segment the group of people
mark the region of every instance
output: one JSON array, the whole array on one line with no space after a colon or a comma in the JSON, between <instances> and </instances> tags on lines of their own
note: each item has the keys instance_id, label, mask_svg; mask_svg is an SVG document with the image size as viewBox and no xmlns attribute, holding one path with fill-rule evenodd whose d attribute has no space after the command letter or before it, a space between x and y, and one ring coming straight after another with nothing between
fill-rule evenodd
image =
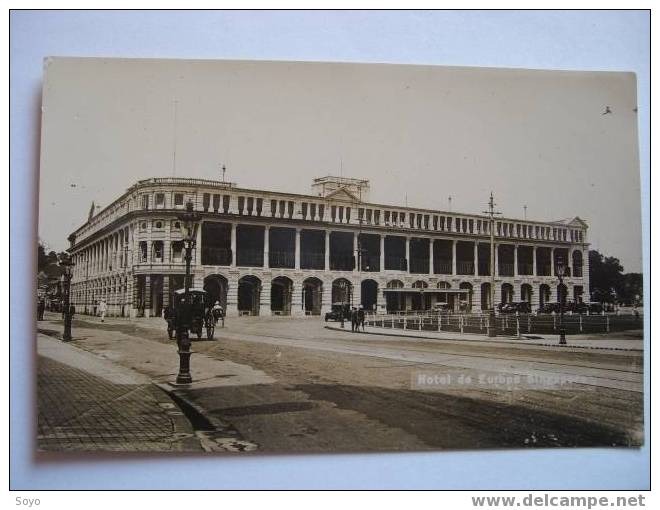
<instances>
[{"instance_id":1,"label":"group of people","mask_svg":"<svg viewBox=\"0 0 660 510\"><path fill-rule=\"evenodd\" d=\"M354 307L350 310L350 315L352 332L359 332L361 327L364 332L365 324L365 311L361 305L358 309Z\"/></svg>"}]
</instances>

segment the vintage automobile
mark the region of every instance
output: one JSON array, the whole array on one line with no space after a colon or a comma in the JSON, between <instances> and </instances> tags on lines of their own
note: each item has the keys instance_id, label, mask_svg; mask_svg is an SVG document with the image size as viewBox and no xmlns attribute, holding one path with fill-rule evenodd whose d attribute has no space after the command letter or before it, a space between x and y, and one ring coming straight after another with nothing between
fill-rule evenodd
<instances>
[{"instance_id":1,"label":"vintage automobile","mask_svg":"<svg viewBox=\"0 0 660 510\"><path fill-rule=\"evenodd\" d=\"M212 305L209 301L209 296L205 290L196 288L189 289L191 304L191 321L189 329L190 333L195 334L199 340L201 339L205 329L207 340L213 340L215 325L216 321L211 310ZM177 326L177 317L179 317L185 304L185 289L179 289L174 292L172 305L166 308L163 315L167 323L168 335L172 339L176 336Z\"/></svg>"},{"instance_id":2,"label":"vintage automobile","mask_svg":"<svg viewBox=\"0 0 660 510\"><path fill-rule=\"evenodd\" d=\"M525 301L519 302L501 303L498 306L499 312L502 314L516 314L514 313L524 314L531 313L531 306L529 302Z\"/></svg>"},{"instance_id":3,"label":"vintage automobile","mask_svg":"<svg viewBox=\"0 0 660 510\"><path fill-rule=\"evenodd\" d=\"M325 314L325 321L328 322L329 320L336 321L342 321L342 310L343 314L344 320L350 320L350 304L334 303L331 306L331 310Z\"/></svg>"}]
</instances>

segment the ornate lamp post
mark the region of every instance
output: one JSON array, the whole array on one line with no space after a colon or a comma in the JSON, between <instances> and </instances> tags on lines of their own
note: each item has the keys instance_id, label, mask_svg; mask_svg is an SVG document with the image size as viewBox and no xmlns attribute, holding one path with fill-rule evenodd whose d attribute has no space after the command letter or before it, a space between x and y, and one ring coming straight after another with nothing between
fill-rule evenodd
<instances>
[{"instance_id":1,"label":"ornate lamp post","mask_svg":"<svg viewBox=\"0 0 660 510\"><path fill-rule=\"evenodd\" d=\"M64 269L63 277L64 281L63 296L64 322L63 341L69 341L72 339L71 332L71 321L72 323L70 300L70 284L72 277L72 269L75 264L68 253L64 252L60 257L59 264Z\"/></svg>"},{"instance_id":2,"label":"ornate lamp post","mask_svg":"<svg viewBox=\"0 0 660 510\"><path fill-rule=\"evenodd\" d=\"M483 212L489 216L490 246L490 305L488 310L489 320L488 337L496 337L496 331L495 324L496 320L495 307L495 277L496 273L495 262L495 249L496 249L494 237L495 237L495 215L498 215L502 213L495 211L495 206L493 193L491 192L488 204L488 210Z\"/></svg>"},{"instance_id":3,"label":"ornate lamp post","mask_svg":"<svg viewBox=\"0 0 660 510\"><path fill-rule=\"evenodd\" d=\"M193 248L195 247L197 230L201 215L193 210L193 204L191 200L186 203L186 211L176 216L181 222L184 229L183 234L183 240L185 253L184 257L186 266L186 272L184 282L184 299L183 306L179 307L176 318L177 326L177 342L179 358L179 372L176 379L176 384L188 384L192 383L192 379L190 371L190 358L191 356L189 332L192 321L192 304L190 301L190 268Z\"/></svg>"},{"instance_id":4,"label":"ornate lamp post","mask_svg":"<svg viewBox=\"0 0 660 510\"><path fill-rule=\"evenodd\" d=\"M561 258L557 260L556 272L559 280L558 291L558 298L560 311L559 330L559 345L566 345L566 338L564 322L564 310L565 294L563 282L563 278L565 274L565 267Z\"/></svg>"}]
</instances>

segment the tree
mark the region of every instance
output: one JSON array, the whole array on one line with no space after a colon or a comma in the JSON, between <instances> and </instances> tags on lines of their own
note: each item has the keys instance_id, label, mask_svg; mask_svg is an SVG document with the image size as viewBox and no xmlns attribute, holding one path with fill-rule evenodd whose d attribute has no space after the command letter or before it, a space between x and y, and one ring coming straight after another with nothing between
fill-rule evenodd
<instances>
[{"instance_id":1,"label":"tree","mask_svg":"<svg viewBox=\"0 0 660 510\"><path fill-rule=\"evenodd\" d=\"M634 304L641 300L643 295L642 284L642 275L639 273L623 273L624 268L616 257L605 257L596 250L589 250L589 256L590 272L589 277L592 301L610 303L619 303Z\"/></svg>"}]
</instances>

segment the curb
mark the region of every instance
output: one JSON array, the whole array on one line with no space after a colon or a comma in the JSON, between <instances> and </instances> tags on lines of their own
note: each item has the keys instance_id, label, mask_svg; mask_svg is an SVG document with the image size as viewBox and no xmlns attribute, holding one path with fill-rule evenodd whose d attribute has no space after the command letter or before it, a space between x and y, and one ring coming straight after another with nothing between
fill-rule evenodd
<instances>
[{"instance_id":1,"label":"curb","mask_svg":"<svg viewBox=\"0 0 660 510\"><path fill-rule=\"evenodd\" d=\"M584 346L576 345L562 345L555 343L537 343L525 344L523 339L519 339L515 337L505 337L513 340L492 340L468 338L442 338L418 335L414 336L392 333L369 331L364 331L360 334L365 334L379 336L385 336L410 339L415 340L415 339L441 341L485 342L490 344L511 345L518 345L535 346L543 347L564 348L586 349L597 350L636 352L643 352L644 349L613 347ZM347 331L339 327L325 325L325 329L337 331ZM455 334L461 335L459 332Z\"/></svg>"},{"instance_id":2,"label":"curb","mask_svg":"<svg viewBox=\"0 0 660 510\"><path fill-rule=\"evenodd\" d=\"M153 384L170 397L180 409L192 426L202 449L207 452L250 452L258 449L258 445L243 439L241 435L234 427L211 415L208 411L188 397L185 392L189 387L178 388L168 383L160 383L154 382Z\"/></svg>"}]
</instances>

